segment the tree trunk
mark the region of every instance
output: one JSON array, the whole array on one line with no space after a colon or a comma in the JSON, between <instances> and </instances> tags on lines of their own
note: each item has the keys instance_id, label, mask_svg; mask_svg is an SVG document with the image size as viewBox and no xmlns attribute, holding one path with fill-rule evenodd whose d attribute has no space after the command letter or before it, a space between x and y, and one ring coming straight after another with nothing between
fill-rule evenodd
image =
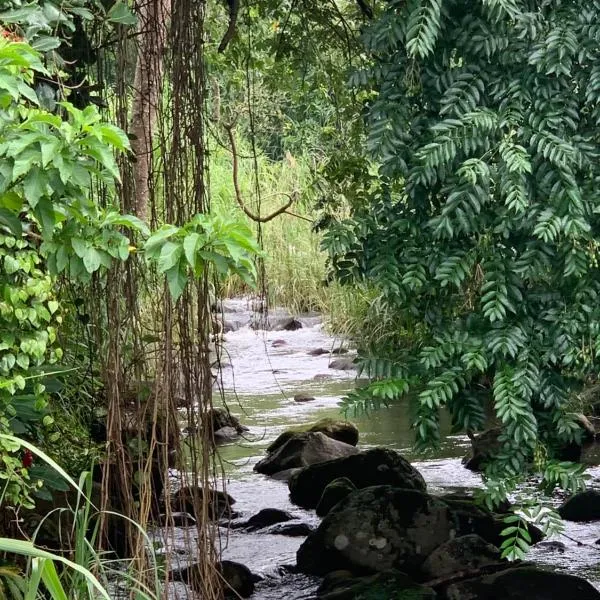
<instances>
[{"instance_id":1,"label":"tree trunk","mask_svg":"<svg viewBox=\"0 0 600 600\"><path fill-rule=\"evenodd\" d=\"M153 171L152 166L152 143L161 97L164 68L163 59L166 42L168 21L171 10L171 0L138 0L136 4L136 14L138 18L138 53L135 72L132 116L129 130L133 137L131 145L136 161L134 168L135 194L134 212L141 220L148 220L148 205Z\"/></svg>"}]
</instances>

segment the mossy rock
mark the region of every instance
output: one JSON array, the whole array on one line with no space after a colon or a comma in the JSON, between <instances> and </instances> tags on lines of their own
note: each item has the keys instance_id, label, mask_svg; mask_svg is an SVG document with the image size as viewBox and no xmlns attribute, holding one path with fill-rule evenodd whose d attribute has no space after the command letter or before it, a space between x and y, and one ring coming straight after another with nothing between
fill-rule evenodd
<instances>
[{"instance_id":1,"label":"mossy rock","mask_svg":"<svg viewBox=\"0 0 600 600\"><path fill-rule=\"evenodd\" d=\"M275 441L271 443L267 449L267 453L272 453L297 434L311 432L320 432L331 438L353 446L357 446L359 435L357 427L352 423L348 421L341 421L330 418L324 418L312 424L293 428L287 430L278 436Z\"/></svg>"}]
</instances>

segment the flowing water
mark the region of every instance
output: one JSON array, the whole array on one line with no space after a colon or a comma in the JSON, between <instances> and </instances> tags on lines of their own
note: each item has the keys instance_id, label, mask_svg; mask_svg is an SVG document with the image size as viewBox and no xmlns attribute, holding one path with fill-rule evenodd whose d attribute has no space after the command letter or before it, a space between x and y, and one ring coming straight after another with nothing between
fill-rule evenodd
<instances>
[{"instance_id":1,"label":"flowing water","mask_svg":"<svg viewBox=\"0 0 600 600\"><path fill-rule=\"evenodd\" d=\"M282 432L291 427L311 423L323 417L342 418L338 404L340 398L354 387L356 372L329 369L331 355L311 356L308 352L316 348L330 349L344 345L341 340L335 340L325 333L319 319L313 316L300 319L304 326L296 331L276 331L254 330L247 326L225 335L222 374L218 386L229 408L249 430L243 438L220 446L219 453L226 474L227 490L236 500L235 508L245 519L266 507L286 509L303 521L316 526L319 520L312 511L305 511L289 503L287 484L253 472L253 465L264 456L265 448ZM413 438L405 402L369 415L351 419L358 426L360 433L359 447L365 448L380 445L396 449L412 462L423 475L431 493L481 487L480 476L462 467L461 460L471 445L465 436L450 435L450 423L442 416L442 445L434 457L415 456L411 449ZM265 577L253 597L257 600L313 598L318 582L315 578L289 573L282 575L281 565L294 565L296 552L304 538L233 531L223 531L223 558L239 561ZM600 589L600 547L593 544L600 536L600 522L589 524L568 523L566 532L571 539L561 537L565 549L555 550L543 545L531 551L529 559L586 577ZM224 315L242 324L251 321L244 302L238 301L228 305L235 312ZM314 401L299 403L292 398L299 393L315 397ZM589 470L597 485L600 480L600 468Z\"/></svg>"}]
</instances>

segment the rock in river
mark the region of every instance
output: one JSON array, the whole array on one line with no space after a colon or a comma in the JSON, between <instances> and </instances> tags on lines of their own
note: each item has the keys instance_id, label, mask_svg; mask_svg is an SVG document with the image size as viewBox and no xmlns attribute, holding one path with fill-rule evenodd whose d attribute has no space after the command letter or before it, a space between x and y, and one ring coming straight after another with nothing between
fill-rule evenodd
<instances>
[{"instance_id":1,"label":"rock in river","mask_svg":"<svg viewBox=\"0 0 600 600\"><path fill-rule=\"evenodd\" d=\"M437 596L433 589L421 585L413 581L403 573L396 571L391 571L368 576L354 577L351 573L344 571L338 571L327 576L319 588L316 596L321 600L344 600L369 599L394 600L398 599L415 600L434 600Z\"/></svg>"},{"instance_id":2,"label":"rock in river","mask_svg":"<svg viewBox=\"0 0 600 600\"><path fill-rule=\"evenodd\" d=\"M204 495L204 491L201 487L185 486L177 491L173 496L171 500L171 506L174 511L182 511L195 516L196 520L201 521L202 519L196 517L196 506L200 509ZM219 490L210 490L209 505L208 509L210 518L217 520L224 517L229 518L234 517L234 512L231 507L236 501L228 494Z\"/></svg>"},{"instance_id":3,"label":"rock in river","mask_svg":"<svg viewBox=\"0 0 600 600\"><path fill-rule=\"evenodd\" d=\"M280 509L272 508L264 508L244 522L236 524L233 528L243 528L251 531L264 528L279 523L283 523L294 519L294 516L288 512Z\"/></svg>"},{"instance_id":4,"label":"rock in river","mask_svg":"<svg viewBox=\"0 0 600 600\"><path fill-rule=\"evenodd\" d=\"M353 493L335 507L324 519L316 531L307 538L297 552L297 563L300 570L309 574L321 575L340 569L381 572L398 569L409 574L415 573L433 550L450 539L454 526L451 511L443 501L422 492L386 486L377 486L363 489Z\"/></svg>"},{"instance_id":5,"label":"rock in river","mask_svg":"<svg viewBox=\"0 0 600 600\"><path fill-rule=\"evenodd\" d=\"M446 600L600 600L600 592L584 579L571 575L547 571L534 567L528 567L511 568L500 572L471 579L452 584L446 590Z\"/></svg>"},{"instance_id":6,"label":"rock in river","mask_svg":"<svg viewBox=\"0 0 600 600\"><path fill-rule=\"evenodd\" d=\"M306 508L315 508L319 502L325 489L333 480L344 477L359 489L376 485L390 485L403 488L424 491L426 487L425 481L419 472L405 459L398 453L393 450L385 448L373 448L359 454L322 463L313 465L294 474L288 482L292 502Z\"/></svg>"},{"instance_id":7,"label":"rock in river","mask_svg":"<svg viewBox=\"0 0 600 600\"><path fill-rule=\"evenodd\" d=\"M316 507L316 514L322 517L328 514L331 509L351 493L358 488L346 477L341 477L330 482L325 488L319 502Z\"/></svg>"},{"instance_id":8,"label":"rock in river","mask_svg":"<svg viewBox=\"0 0 600 600\"><path fill-rule=\"evenodd\" d=\"M470 534L449 540L434 550L427 558L420 569L427 580L433 580L453 575L462 571L475 571L488 566L502 564L500 551L497 547L490 544L476 534Z\"/></svg>"},{"instance_id":9,"label":"rock in river","mask_svg":"<svg viewBox=\"0 0 600 600\"><path fill-rule=\"evenodd\" d=\"M307 432L296 434L275 450L269 454L255 465L254 470L261 473L270 475L285 470L298 467L302 467L357 453L358 451L355 447L333 439L320 432Z\"/></svg>"},{"instance_id":10,"label":"rock in river","mask_svg":"<svg viewBox=\"0 0 600 600\"><path fill-rule=\"evenodd\" d=\"M600 491L591 489L576 494L567 499L558 510L561 517L566 520L580 522L600 520Z\"/></svg>"},{"instance_id":11,"label":"rock in river","mask_svg":"<svg viewBox=\"0 0 600 600\"><path fill-rule=\"evenodd\" d=\"M219 565L219 569L221 576L220 580L225 598L248 598L254 591L255 583L263 579L259 576L254 574L244 565L233 561L223 560ZM173 581L182 581L189 585L195 591L202 592L201 571L197 564L193 564L186 567L178 569L173 569L170 574Z\"/></svg>"},{"instance_id":12,"label":"rock in river","mask_svg":"<svg viewBox=\"0 0 600 600\"><path fill-rule=\"evenodd\" d=\"M271 453L290 439L299 433L312 432L320 432L331 438L354 446L358 443L359 435L357 427L352 423L348 421L341 421L328 418L323 418L309 426L302 427L288 430L279 435L267 448L267 452Z\"/></svg>"}]
</instances>

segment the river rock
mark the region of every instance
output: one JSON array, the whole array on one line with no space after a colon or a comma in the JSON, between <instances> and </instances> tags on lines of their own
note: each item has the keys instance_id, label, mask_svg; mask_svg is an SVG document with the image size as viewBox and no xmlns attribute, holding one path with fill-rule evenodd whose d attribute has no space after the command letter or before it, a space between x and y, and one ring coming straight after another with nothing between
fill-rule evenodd
<instances>
[{"instance_id":1,"label":"river rock","mask_svg":"<svg viewBox=\"0 0 600 600\"><path fill-rule=\"evenodd\" d=\"M463 459L463 463L466 468L473 471L481 471L486 463L500 451L502 444L499 439L502 431L500 428L492 428L471 439L472 449L471 454Z\"/></svg>"},{"instance_id":2,"label":"river rock","mask_svg":"<svg viewBox=\"0 0 600 600\"><path fill-rule=\"evenodd\" d=\"M306 537L315 530L309 524L302 522L296 522L294 523L279 523L264 530L265 534L281 535L293 537Z\"/></svg>"},{"instance_id":3,"label":"river rock","mask_svg":"<svg viewBox=\"0 0 600 600\"><path fill-rule=\"evenodd\" d=\"M357 489L350 479L342 477L332 481L326 486L320 499L316 507L316 514L322 517L328 514L330 510L348 495Z\"/></svg>"},{"instance_id":4,"label":"river rock","mask_svg":"<svg viewBox=\"0 0 600 600\"><path fill-rule=\"evenodd\" d=\"M346 571L336 571L325 578L317 592L317 597L321 600L340 600L373 599L390 600L394 599L421 600L434 600L437 596L434 590L416 583L403 573L396 571L391 571L367 576L357 577Z\"/></svg>"},{"instance_id":5,"label":"river rock","mask_svg":"<svg viewBox=\"0 0 600 600\"><path fill-rule=\"evenodd\" d=\"M333 360L329 363L329 368L331 369L347 371L356 369L356 365L353 358L349 357L344 357Z\"/></svg>"},{"instance_id":6,"label":"river rock","mask_svg":"<svg viewBox=\"0 0 600 600\"><path fill-rule=\"evenodd\" d=\"M487 566L501 564L501 554L498 548L490 544L476 534L472 534L454 538L444 543L433 551L427 558L421 567L421 571L426 580L433 580L446 577L462 571L471 571L480 569Z\"/></svg>"},{"instance_id":7,"label":"river rock","mask_svg":"<svg viewBox=\"0 0 600 600\"><path fill-rule=\"evenodd\" d=\"M448 497L442 497L441 499L448 505L451 511L455 525L456 532L460 535L476 534L491 544L498 547L502 544L503 540L501 533L506 527L502 516L496 514L491 512L484 507L476 504L474 500ZM527 523L527 528L533 544L536 544L544 538L543 532L537 527L531 523Z\"/></svg>"},{"instance_id":8,"label":"river rock","mask_svg":"<svg viewBox=\"0 0 600 600\"><path fill-rule=\"evenodd\" d=\"M271 342L271 346L275 348L287 346L288 344L286 340L280 339L276 339Z\"/></svg>"},{"instance_id":9,"label":"river rock","mask_svg":"<svg viewBox=\"0 0 600 600\"><path fill-rule=\"evenodd\" d=\"M496 573L451 584L446 591L446 600L575 600L600 600L600 592L584 579L571 575L543 570L535 567L523 566L525 567L512 568Z\"/></svg>"},{"instance_id":10,"label":"river rock","mask_svg":"<svg viewBox=\"0 0 600 600\"><path fill-rule=\"evenodd\" d=\"M302 467L357 453L358 451L355 447L333 439L320 432L306 432L296 434L254 466L255 471L268 475L291 468Z\"/></svg>"},{"instance_id":11,"label":"river rock","mask_svg":"<svg viewBox=\"0 0 600 600\"><path fill-rule=\"evenodd\" d=\"M579 522L600 520L600 491L591 489L576 494L567 499L558 510L561 517L565 520Z\"/></svg>"},{"instance_id":12,"label":"river rock","mask_svg":"<svg viewBox=\"0 0 600 600\"><path fill-rule=\"evenodd\" d=\"M307 427L287 430L278 436L267 448L267 453L271 453L281 446L297 434L308 432L320 432L331 438L354 446L358 443L359 435L357 427L352 423L348 421L340 421L328 418L324 418Z\"/></svg>"},{"instance_id":13,"label":"river rock","mask_svg":"<svg viewBox=\"0 0 600 600\"><path fill-rule=\"evenodd\" d=\"M281 320L273 325L272 329L276 331L295 331L303 327L302 323L298 320L294 318L287 318Z\"/></svg>"},{"instance_id":14,"label":"river rock","mask_svg":"<svg viewBox=\"0 0 600 600\"><path fill-rule=\"evenodd\" d=\"M325 354L329 354L328 350L324 348L313 348L315 349L308 350L307 353L310 356L320 356Z\"/></svg>"},{"instance_id":15,"label":"river rock","mask_svg":"<svg viewBox=\"0 0 600 600\"><path fill-rule=\"evenodd\" d=\"M282 523L295 519L289 512L274 508L266 508L261 510L246 521L242 523L236 524L234 528L243 528L251 531L264 528L278 523Z\"/></svg>"},{"instance_id":16,"label":"river rock","mask_svg":"<svg viewBox=\"0 0 600 600\"><path fill-rule=\"evenodd\" d=\"M247 598L252 595L256 583L263 579L259 576L252 573L245 565L233 561L223 560L218 567L222 578L221 581L223 592L226 598ZM203 592L202 588L201 571L198 564L193 564L183 568L172 569L170 573L170 577L172 581L180 581L184 582L197 592Z\"/></svg>"},{"instance_id":17,"label":"river rock","mask_svg":"<svg viewBox=\"0 0 600 600\"><path fill-rule=\"evenodd\" d=\"M298 394L294 395L294 401L299 403L310 402L315 400L315 397L307 394Z\"/></svg>"},{"instance_id":18,"label":"river rock","mask_svg":"<svg viewBox=\"0 0 600 600\"><path fill-rule=\"evenodd\" d=\"M374 448L355 455L326 462L303 469L291 477L288 483L292 502L305 508L315 508L319 502L326 487L336 479L344 477L351 481L353 485L360 489L376 485L389 485L409 489L424 491L426 487L425 481L419 472L405 459L396 451L386 448Z\"/></svg>"},{"instance_id":19,"label":"river rock","mask_svg":"<svg viewBox=\"0 0 600 600\"><path fill-rule=\"evenodd\" d=\"M196 514L196 505L200 510L204 495L204 491L202 488L193 486L185 486L177 491L173 496L171 500L172 510L185 512L195 516L196 520L200 520ZM208 510L210 518L217 520L221 518L232 518L235 514L231 507L235 503L235 499L225 492L218 490L210 490L210 496Z\"/></svg>"},{"instance_id":20,"label":"river rock","mask_svg":"<svg viewBox=\"0 0 600 600\"><path fill-rule=\"evenodd\" d=\"M384 572L396 568L410 574L417 572L424 560L439 546L451 538L454 527L451 511L446 503L423 492L386 486L375 486L356 491L337 504L323 520L317 530L307 538L297 552L297 564L300 570L309 574L322 575L338 569L348 569L353 571Z\"/></svg>"},{"instance_id":21,"label":"river rock","mask_svg":"<svg viewBox=\"0 0 600 600\"><path fill-rule=\"evenodd\" d=\"M245 426L241 425L240 421L234 416L224 407L212 407L205 416L205 422L213 433L215 433L224 428L233 428L238 434L248 430Z\"/></svg>"}]
</instances>

